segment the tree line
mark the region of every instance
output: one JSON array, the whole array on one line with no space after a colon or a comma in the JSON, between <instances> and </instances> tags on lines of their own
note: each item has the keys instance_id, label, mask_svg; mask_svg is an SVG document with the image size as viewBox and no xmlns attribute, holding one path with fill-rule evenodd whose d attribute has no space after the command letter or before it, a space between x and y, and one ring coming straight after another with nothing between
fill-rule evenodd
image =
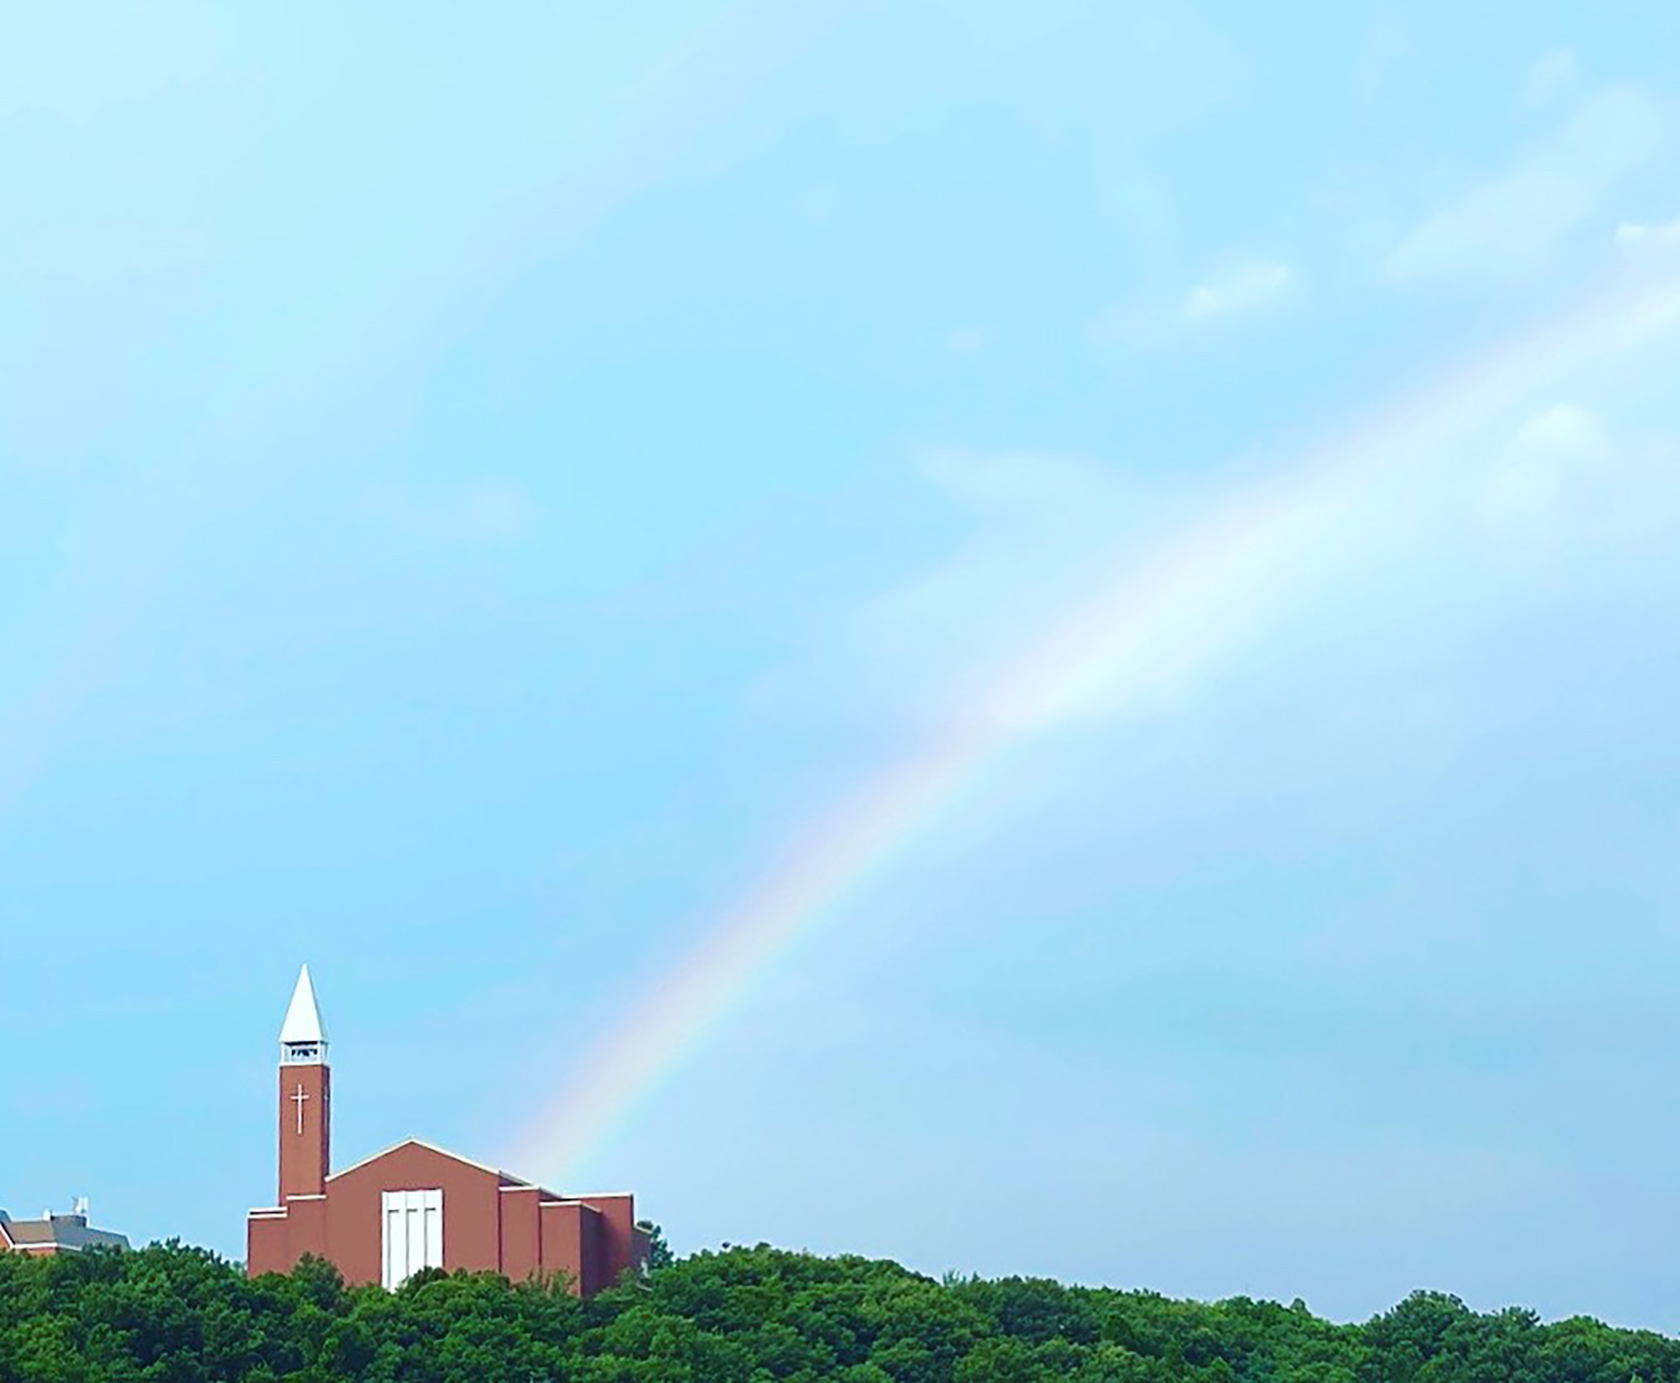
<instances>
[{"instance_id":1,"label":"tree line","mask_svg":"<svg viewBox=\"0 0 1680 1383\"><path fill-rule=\"evenodd\" d=\"M33 1383L173 1382L420 1383L561 1380L589 1383L761 1383L837 1379L852 1383L1030 1383L1051 1378L1113 1383L1627 1383L1680 1383L1680 1340L1577 1318L1547 1324L1522 1308L1478 1314L1450 1295L1420 1292L1361 1325L1316 1318L1306 1307L1235 1298L1211 1304L1174 1300L1150 1292L1068 1287L1041 1279L927 1278L889 1262L741 1247L664 1262L648 1275L580 1302L558 1282L514 1284L494 1275L426 1271L395 1292L346 1285L330 1264L308 1260L291 1274L247 1279L236 1263L172 1242L135 1251L96 1251L44 1260L0 1254L0 1380Z\"/></svg>"}]
</instances>

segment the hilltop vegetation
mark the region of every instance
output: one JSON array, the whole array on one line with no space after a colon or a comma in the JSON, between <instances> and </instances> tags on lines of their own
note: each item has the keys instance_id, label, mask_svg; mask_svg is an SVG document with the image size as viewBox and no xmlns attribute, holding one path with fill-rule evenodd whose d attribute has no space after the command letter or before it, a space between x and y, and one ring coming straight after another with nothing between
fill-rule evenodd
<instances>
[{"instance_id":1,"label":"hilltop vegetation","mask_svg":"<svg viewBox=\"0 0 1680 1383\"><path fill-rule=\"evenodd\" d=\"M1478 1315L1450 1296L1420 1293L1363 1325L1336 1325L1306 1310L1238 1298L1210 1305L1169 1300L1152 1293L1070 1288L1038 1279L932 1281L887 1262L819 1258L762 1247L696 1255L581 1303L555 1287L514 1286L495 1276L428 1272L392 1295L374 1288L347 1289L329 1265L307 1262L294 1275L247 1280L236 1265L173 1243L133 1252L93 1252L40 1261L0 1254L0 1380L65 1383L99 1380L414 1380L577 1380L581 1383L761 1383L768 1380L842 1379L850 1383L1019 1383L1043 1379L1297 1383L1666 1383L1680 1381L1680 1342L1653 1333L1618 1330L1581 1318L1544 1326L1522 1309Z\"/></svg>"}]
</instances>

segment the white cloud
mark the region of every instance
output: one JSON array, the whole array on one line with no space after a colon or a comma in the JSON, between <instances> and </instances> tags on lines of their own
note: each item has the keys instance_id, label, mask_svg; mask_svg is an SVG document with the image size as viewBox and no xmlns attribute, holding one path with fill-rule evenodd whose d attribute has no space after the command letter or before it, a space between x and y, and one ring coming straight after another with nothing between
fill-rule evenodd
<instances>
[{"instance_id":1,"label":"white cloud","mask_svg":"<svg viewBox=\"0 0 1680 1383\"><path fill-rule=\"evenodd\" d=\"M1517 539L1531 548L1543 543L1552 560L1566 548L1581 553L1596 552L1620 561L1641 548L1675 552L1674 537L1680 529L1680 433L1676 432L1673 414L1654 420L1647 414L1611 427L1597 414L1572 405L1556 405L1533 416L1522 425L1491 471L1485 514L1500 537Z\"/></svg>"},{"instance_id":2,"label":"white cloud","mask_svg":"<svg viewBox=\"0 0 1680 1383\"><path fill-rule=\"evenodd\" d=\"M1556 140L1536 151L1516 169L1482 183L1420 225L1389 257L1387 268L1393 277L1404 279L1456 276L1514 276L1542 270L1555 256L1567 237L1591 217L1605 193L1618 179L1650 157L1660 142L1664 123L1658 103L1634 89L1622 88L1605 91L1581 107Z\"/></svg>"},{"instance_id":3,"label":"white cloud","mask_svg":"<svg viewBox=\"0 0 1680 1383\"><path fill-rule=\"evenodd\" d=\"M931 560L913 565L876 590L832 612L804 659L766 678L756 690L756 709L763 714L806 716L813 705L842 720L929 724L949 716L953 688L969 687L1001 651L1018 645L1043 628L1048 612L1075 608L1124 553L1145 551L1154 533L1191 503L1178 484L1142 479L1120 467L1075 455L1028 451L985 453L952 448L915 456L916 478L947 506L953 529L947 544Z\"/></svg>"},{"instance_id":4,"label":"white cloud","mask_svg":"<svg viewBox=\"0 0 1680 1383\"><path fill-rule=\"evenodd\" d=\"M1280 262L1255 260L1242 264L1222 276L1197 284L1188 294L1184 303L1184 314L1191 319L1203 319L1256 309L1276 300L1289 290L1295 279L1293 268Z\"/></svg>"},{"instance_id":5,"label":"white cloud","mask_svg":"<svg viewBox=\"0 0 1680 1383\"><path fill-rule=\"evenodd\" d=\"M1653 225L1649 224L1625 222L1617 226L1613 236L1616 245L1625 249L1638 249L1668 247L1680 247L1680 218L1666 223Z\"/></svg>"},{"instance_id":6,"label":"white cloud","mask_svg":"<svg viewBox=\"0 0 1680 1383\"><path fill-rule=\"evenodd\" d=\"M1386 423L1336 449L1334 464L1316 454L1261 484L1248 467L1189 475L1161 454L1122 464L1045 453L948 451L920 458L919 470L953 505L942 552L825 620L810 662L764 686L765 705L842 707L862 719L936 724L956 706L990 720L1028 726L1086 715L1129 717L1192 701L1222 684L1208 669L1227 669L1290 622L1360 618L1358 602L1435 602L1456 581L1483 582L1478 600L1529 599L1533 592L1500 585L1513 574L1585 570L1604 553L1623 561L1631 543L1647 544L1680 525L1680 482L1663 483L1676 451L1640 439L1670 422L1624 412L1641 395L1662 399L1678 321L1654 318L1635 297L1617 293L1558 340L1495 371L1485 397L1466 405L1459 384L1443 391L1439 418L1407 408L1404 425ZM1090 671L1045 689L1029 678L1020 696L983 697L993 667L1061 667L1074 660ZM1047 656L1023 655L1047 629L1066 625ZM1134 610L1118 636L1103 610ZM1622 421L1608 426L1601 408L1613 402Z\"/></svg>"},{"instance_id":7,"label":"white cloud","mask_svg":"<svg viewBox=\"0 0 1680 1383\"><path fill-rule=\"evenodd\" d=\"M1603 455L1608 449L1608 440L1603 426L1597 417L1587 409L1571 404L1558 404L1537 413L1522 424L1516 435L1517 446L1531 454L1587 458Z\"/></svg>"},{"instance_id":8,"label":"white cloud","mask_svg":"<svg viewBox=\"0 0 1680 1383\"><path fill-rule=\"evenodd\" d=\"M1499 535L1531 541L1556 538L1571 506L1579 507L1592 473L1609 453L1609 438L1597 416L1573 403L1556 403L1521 424L1502 464L1496 466L1488 487L1488 517Z\"/></svg>"}]
</instances>

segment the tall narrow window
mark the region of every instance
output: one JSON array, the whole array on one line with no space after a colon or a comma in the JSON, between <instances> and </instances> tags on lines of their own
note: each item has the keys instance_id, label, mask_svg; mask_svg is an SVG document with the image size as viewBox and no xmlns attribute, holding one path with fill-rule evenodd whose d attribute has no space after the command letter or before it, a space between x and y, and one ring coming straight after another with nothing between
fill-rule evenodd
<instances>
[{"instance_id":1,"label":"tall narrow window","mask_svg":"<svg viewBox=\"0 0 1680 1383\"><path fill-rule=\"evenodd\" d=\"M421 1268L443 1266L443 1214L441 1189L390 1191L382 1193L382 1286L393 1291Z\"/></svg>"}]
</instances>

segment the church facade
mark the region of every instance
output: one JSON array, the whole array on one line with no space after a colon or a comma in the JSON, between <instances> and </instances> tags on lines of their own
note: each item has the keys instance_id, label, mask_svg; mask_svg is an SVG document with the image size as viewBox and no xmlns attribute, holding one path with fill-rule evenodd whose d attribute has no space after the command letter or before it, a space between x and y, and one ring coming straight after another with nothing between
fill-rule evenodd
<instances>
[{"instance_id":1,"label":"church facade","mask_svg":"<svg viewBox=\"0 0 1680 1383\"><path fill-rule=\"evenodd\" d=\"M646 1266L648 1238L636 1223L630 1194L565 1196L413 1138L337 1172L331 1171L331 1078L326 1035L307 966L303 967L280 1033L278 1201L275 1207L251 1210L247 1230L247 1272L289 1271L305 1254L327 1259L352 1283L379 1283L392 1290L421 1268L489 1270L514 1280L564 1274L574 1291L587 1296Z\"/></svg>"}]
</instances>

